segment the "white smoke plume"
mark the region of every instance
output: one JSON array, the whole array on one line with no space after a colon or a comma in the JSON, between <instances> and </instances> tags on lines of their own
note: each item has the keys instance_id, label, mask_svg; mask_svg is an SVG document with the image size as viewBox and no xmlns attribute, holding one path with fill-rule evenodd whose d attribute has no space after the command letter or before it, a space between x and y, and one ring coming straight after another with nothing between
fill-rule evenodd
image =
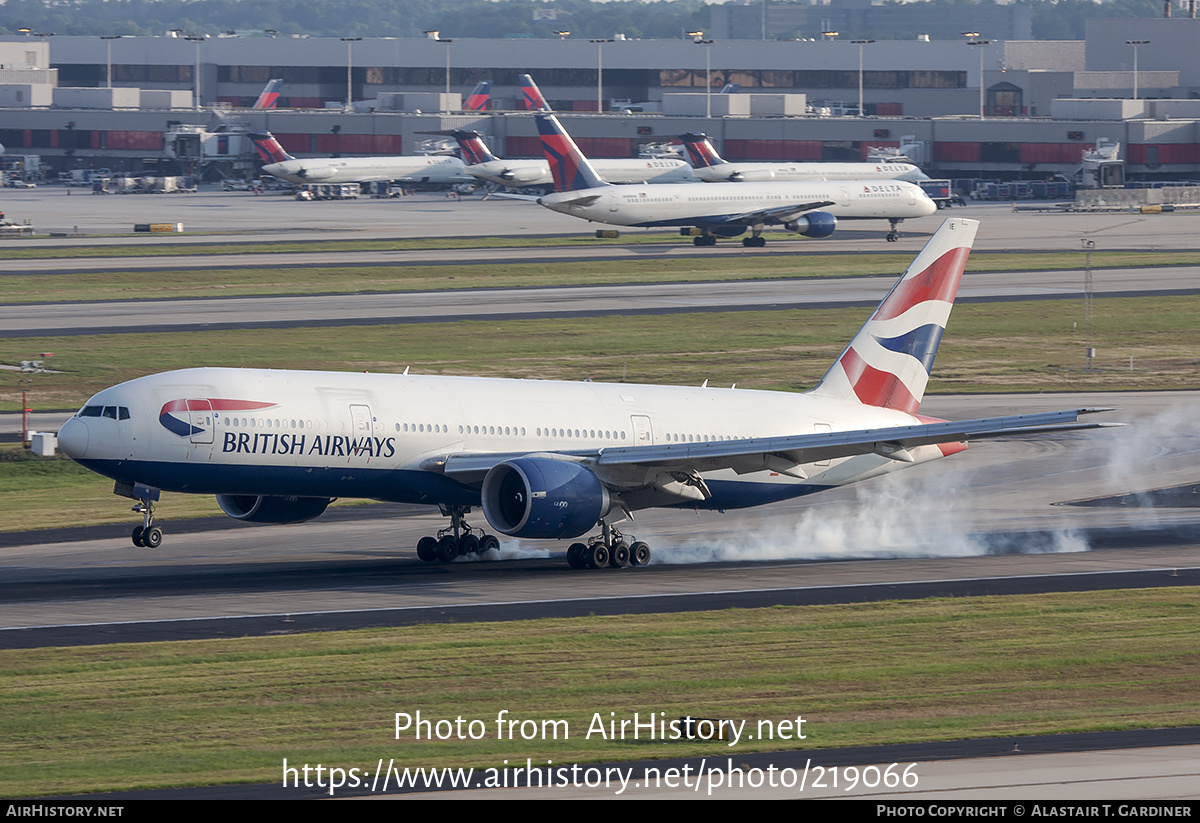
<instances>
[{"instance_id":1,"label":"white smoke plume","mask_svg":"<svg viewBox=\"0 0 1200 823\"><path fill-rule=\"evenodd\" d=\"M915 483L902 472L856 486L854 502L810 507L789 523L775 516L769 522L754 524L751 514L743 518L743 527L721 536L688 538L681 546L655 553L653 561L667 564L684 563L796 559L830 560L977 556L1006 553L1042 553L1087 551L1086 539L1072 527L1023 533L990 533L973 531L970 513L947 493L954 486L937 477Z\"/></svg>"}]
</instances>

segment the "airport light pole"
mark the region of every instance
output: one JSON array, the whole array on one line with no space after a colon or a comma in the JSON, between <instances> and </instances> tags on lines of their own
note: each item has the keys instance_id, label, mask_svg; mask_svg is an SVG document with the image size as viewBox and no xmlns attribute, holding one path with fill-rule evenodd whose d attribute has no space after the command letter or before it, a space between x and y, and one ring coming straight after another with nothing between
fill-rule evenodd
<instances>
[{"instance_id":1,"label":"airport light pole","mask_svg":"<svg viewBox=\"0 0 1200 823\"><path fill-rule=\"evenodd\" d=\"M345 112L349 113L353 110L352 101L352 51L353 43L363 39L360 37L342 37L341 40L347 43L347 91L345 108Z\"/></svg>"},{"instance_id":2,"label":"airport light pole","mask_svg":"<svg viewBox=\"0 0 1200 823\"><path fill-rule=\"evenodd\" d=\"M706 62L706 119L711 119L711 47L715 41L712 39L706 39L701 36L697 36L693 41L695 44L705 46Z\"/></svg>"},{"instance_id":3,"label":"airport light pole","mask_svg":"<svg viewBox=\"0 0 1200 823\"><path fill-rule=\"evenodd\" d=\"M860 40L852 40L851 42L859 46L859 55L858 90L859 94L858 99L858 113L859 117L864 117L864 72L863 63L864 45L876 42L872 39L864 39Z\"/></svg>"},{"instance_id":4,"label":"airport light pole","mask_svg":"<svg viewBox=\"0 0 1200 823\"><path fill-rule=\"evenodd\" d=\"M1126 40L1126 44L1131 45L1134 51L1133 70L1133 100L1139 99L1138 72L1138 50L1141 45L1145 45L1151 42L1147 40Z\"/></svg>"},{"instance_id":5,"label":"airport light pole","mask_svg":"<svg viewBox=\"0 0 1200 823\"><path fill-rule=\"evenodd\" d=\"M983 120L985 116L986 105L985 104L985 87L983 74L984 70L984 55L983 48L990 45L991 41L980 39L980 32L964 32L962 35L973 39L967 41L969 46L975 47L979 48L980 61L979 70L979 119Z\"/></svg>"},{"instance_id":6,"label":"airport light pole","mask_svg":"<svg viewBox=\"0 0 1200 823\"><path fill-rule=\"evenodd\" d=\"M596 44L598 49L597 98L597 112L602 114L604 110L603 103L603 65L602 56L604 44L615 42L612 37L607 39L591 39L590 42Z\"/></svg>"}]
</instances>

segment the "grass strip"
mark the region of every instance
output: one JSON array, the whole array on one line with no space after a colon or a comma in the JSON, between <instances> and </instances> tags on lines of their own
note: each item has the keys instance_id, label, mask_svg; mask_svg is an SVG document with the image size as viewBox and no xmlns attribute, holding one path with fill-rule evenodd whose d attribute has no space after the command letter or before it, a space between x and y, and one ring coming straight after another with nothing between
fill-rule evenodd
<instances>
[{"instance_id":1,"label":"grass strip","mask_svg":"<svg viewBox=\"0 0 1200 823\"><path fill-rule=\"evenodd\" d=\"M282 761L373 769L379 757L403 767L502 767L503 763L557 764L704 756L723 760L750 752L1190 725L1200 723L1200 655L1195 618L1196 588L1162 589L912 601L414 627L276 637L0 652L0 793L10 796L281 780ZM743 720L756 732L760 721L804 720L804 741L743 739L739 744L608 739L586 734L596 720L632 720L633 712L669 719L686 716ZM410 731L396 736L394 714L419 712L425 720L482 720L481 739L416 740ZM502 709L510 719L536 721L538 740L500 738L495 720ZM570 737L542 740L542 721L564 720Z\"/></svg>"}]
</instances>

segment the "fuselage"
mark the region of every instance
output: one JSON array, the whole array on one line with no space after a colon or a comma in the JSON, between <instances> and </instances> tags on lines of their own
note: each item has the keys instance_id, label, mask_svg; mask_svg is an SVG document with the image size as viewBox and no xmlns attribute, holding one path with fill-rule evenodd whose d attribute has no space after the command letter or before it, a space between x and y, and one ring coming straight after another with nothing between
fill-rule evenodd
<instances>
[{"instance_id":1,"label":"fuselage","mask_svg":"<svg viewBox=\"0 0 1200 823\"><path fill-rule=\"evenodd\" d=\"M129 381L96 394L59 432L62 451L89 468L124 483L141 483L169 491L209 494L356 497L426 504L478 505L479 488L441 473L437 467L454 455L592 454L605 448L697 443L914 424L919 419L907 413L803 394L710 388L429 376L206 368L169 372ZM790 498L905 466L873 453L805 466L806 480L762 471L741 476L725 470L708 476L713 499L689 504L712 508L735 508ZM943 456L936 445L914 450L918 462ZM646 477L626 477L630 489L645 485Z\"/></svg>"},{"instance_id":2,"label":"fuselage","mask_svg":"<svg viewBox=\"0 0 1200 823\"><path fill-rule=\"evenodd\" d=\"M555 193L539 198L538 202L547 208L584 219L617 225L647 227L722 224L733 218L766 210L780 210L792 205L827 203L819 208L841 219L904 219L932 215L938 210L936 205L916 184L900 181L833 180L829 181L791 182L687 184L673 186L612 186Z\"/></svg>"},{"instance_id":3,"label":"fuselage","mask_svg":"<svg viewBox=\"0 0 1200 823\"><path fill-rule=\"evenodd\" d=\"M384 180L418 183L443 184L471 183L476 179L468 174L462 160L449 156L380 156L375 157L325 158L292 159L262 166L264 172L293 183L357 183Z\"/></svg>"},{"instance_id":4,"label":"fuselage","mask_svg":"<svg viewBox=\"0 0 1200 823\"><path fill-rule=\"evenodd\" d=\"M832 162L810 163L758 163L727 162L693 169L694 178L707 182L745 182L839 180L901 180L911 182L929 179L917 166L906 163L846 163Z\"/></svg>"},{"instance_id":5,"label":"fuselage","mask_svg":"<svg viewBox=\"0 0 1200 823\"><path fill-rule=\"evenodd\" d=\"M668 158L607 158L590 160L598 174L608 183L621 184L695 182L692 169L684 160ZM543 159L507 160L498 159L465 167L467 172L477 178L498 184L512 187L531 186L552 186L553 180L547 161Z\"/></svg>"}]
</instances>

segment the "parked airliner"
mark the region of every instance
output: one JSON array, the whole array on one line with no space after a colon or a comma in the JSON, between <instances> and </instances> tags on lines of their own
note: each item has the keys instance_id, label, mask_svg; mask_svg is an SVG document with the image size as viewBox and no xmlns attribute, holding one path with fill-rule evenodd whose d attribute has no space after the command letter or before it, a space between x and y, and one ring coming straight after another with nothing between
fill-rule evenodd
<instances>
[{"instance_id":1,"label":"parked airliner","mask_svg":"<svg viewBox=\"0 0 1200 823\"><path fill-rule=\"evenodd\" d=\"M544 159L503 160L494 156L478 132L469 130L454 130L449 133L458 143L469 174L481 180L508 187L551 186L553 181L548 162ZM695 182L691 167L682 159L665 157L661 158L608 158L591 160L592 164L604 182L618 184Z\"/></svg>"},{"instance_id":2,"label":"parked airliner","mask_svg":"<svg viewBox=\"0 0 1200 823\"><path fill-rule=\"evenodd\" d=\"M459 158L451 156L380 156L297 159L286 152L270 132L261 131L248 133L264 163L261 171L294 183L360 183L383 180L417 183L450 185L475 182L475 178L466 173L465 166Z\"/></svg>"},{"instance_id":3,"label":"parked airliner","mask_svg":"<svg viewBox=\"0 0 1200 823\"><path fill-rule=\"evenodd\" d=\"M912 182L930 179L916 165L900 162L730 162L723 159L716 151L707 135L700 133L687 133L678 137L687 151L696 178L708 182L749 182L811 180L901 180Z\"/></svg>"},{"instance_id":4,"label":"parked airliner","mask_svg":"<svg viewBox=\"0 0 1200 823\"><path fill-rule=\"evenodd\" d=\"M59 431L60 448L77 462L116 481L115 493L138 500L144 523L133 530L133 543L157 548L163 537L152 513L160 490L214 495L227 515L251 523L296 523L319 516L335 497L364 498L439 506L451 526L418 542L419 558L445 561L498 546L498 538L466 523L465 516L478 507L494 531L522 539L577 539L598 528L599 534L571 545L566 558L573 568L636 565L650 561L648 544L627 538L616 528L639 510L658 506L730 510L792 499L960 452L971 439L1105 426L1077 421L1088 409L952 422L922 416L917 412L978 224L962 218L945 221L815 388L801 394L736 389L411 375L196 368L141 377L95 394Z\"/></svg>"},{"instance_id":5,"label":"parked airliner","mask_svg":"<svg viewBox=\"0 0 1200 823\"><path fill-rule=\"evenodd\" d=\"M839 219L887 219L893 226L886 239L898 240L897 224L905 219L930 215L937 211L937 206L918 186L904 181L856 180L746 183L700 183L669 186L612 186L604 182L553 114L537 114L537 121L545 155L554 177L555 192L536 199L543 207L590 221L637 227L680 226L700 231L693 241L698 246L715 245L718 237L734 237L751 230L751 236L743 238L744 246L759 247L766 245L761 233L767 225L777 225L806 236L818 238L833 235Z\"/></svg>"}]
</instances>

